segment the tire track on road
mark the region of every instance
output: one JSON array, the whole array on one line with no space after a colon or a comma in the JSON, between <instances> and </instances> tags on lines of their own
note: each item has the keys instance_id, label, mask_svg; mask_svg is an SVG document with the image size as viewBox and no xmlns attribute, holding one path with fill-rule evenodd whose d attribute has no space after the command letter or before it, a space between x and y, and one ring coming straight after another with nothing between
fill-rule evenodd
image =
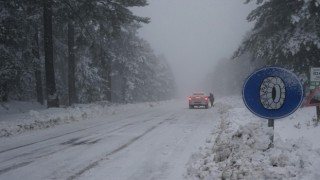
<instances>
[{"instance_id":1,"label":"tire track on road","mask_svg":"<svg viewBox=\"0 0 320 180\"><path fill-rule=\"evenodd\" d=\"M87 171L99 165L100 162L107 160L112 155L128 147L143 137L157 128L165 122L173 120L175 118L175 114L172 115L160 122L148 129L140 135L136 137L133 138L126 143L117 148L110 152L104 155L104 157L93 162L73 175L68 177L66 180L73 180L77 178L83 174Z\"/></svg>"},{"instance_id":2,"label":"tire track on road","mask_svg":"<svg viewBox=\"0 0 320 180\"><path fill-rule=\"evenodd\" d=\"M51 140L55 139L68 135L83 131L97 127L111 123L109 122L103 122L105 123L100 123L93 126L88 127L73 131L59 135L48 138L38 141L14 147L3 150L0 151L0 154L10 151L25 147L40 143ZM124 118L119 121L124 121L124 120L140 116L143 116L140 114L135 114L137 115L132 115ZM146 115L153 112L153 110L145 113L142 115ZM119 122L118 120L117 122Z\"/></svg>"},{"instance_id":3,"label":"tire track on road","mask_svg":"<svg viewBox=\"0 0 320 180\"><path fill-rule=\"evenodd\" d=\"M13 166L3 169L0 170L0 176L2 174L10 171L16 169L26 166L32 163L34 161L27 161L29 162L24 162L17 164L16 164Z\"/></svg>"},{"instance_id":4,"label":"tire track on road","mask_svg":"<svg viewBox=\"0 0 320 180\"><path fill-rule=\"evenodd\" d=\"M7 172L23 167L30 164L36 160L37 159L51 155L69 148L72 147L67 145L70 140L66 141L58 144L65 146L54 151L49 152L38 156L32 157L32 159L29 158L22 160L25 161L28 159L28 163L23 163L15 164L5 168L1 169L0 170L0 175ZM110 130L106 132L101 136L99 136L99 138L103 138L107 136L111 133L113 133L117 131L122 130L128 127L142 124L148 122L157 120L157 116L150 119L150 117L148 118L143 120L135 121L137 122L132 122L125 124L120 127ZM143 136L151 131L158 126L164 122L162 121L155 126L154 126L141 135L137 137L132 139L127 143L116 149L110 153L105 156L109 156L125 148L142 137ZM24 153L24 154L11 158L1 162L2 163L7 162L14 159L19 158L30 155L30 153ZM32 152L36 152L40 150L45 149L52 146L57 146L56 142L55 144L34 150ZM172 114L172 115L164 119L164 121L172 120L176 114ZM21 147L12 148L11 150L12 150L25 147L25 146L21 146ZM29 143L31 144L25 145L29 146L37 143ZM71 132L69 133L63 135L65 135L67 135L76 132ZM129 119L131 118L125 118L121 120ZM50 138L46 140L50 140L55 138ZM39 143L45 141L44 139L43 141L36 142ZM75 139L80 140L82 138L77 138ZM90 127L88 128L84 128L87 129L92 128L94 127ZM62 135L58 137L64 136ZM131 117L132 119L132 116L128 116ZM74 138L70 139L74 139L76 138Z\"/></svg>"}]
</instances>

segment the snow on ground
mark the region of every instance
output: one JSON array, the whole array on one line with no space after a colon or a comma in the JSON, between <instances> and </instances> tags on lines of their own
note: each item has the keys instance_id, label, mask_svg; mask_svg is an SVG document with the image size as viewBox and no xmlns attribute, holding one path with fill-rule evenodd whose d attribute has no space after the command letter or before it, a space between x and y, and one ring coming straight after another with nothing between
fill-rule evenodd
<instances>
[{"instance_id":1,"label":"snow on ground","mask_svg":"<svg viewBox=\"0 0 320 180\"><path fill-rule=\"evenodd\" d=\"M86 120L103 115L107 116L114 115L118 113L122 113L128 111L133 111L138 107L153 107L161 102L153 102L133 104L128 104L124 105L116 104L111 105L110 103L104 102L96 102L98 103L84 105L80 104L75 105L71 107L63 108L52 108L48 109L36 102L32 102L10 101L10 102L1 104L0 109L0 137L7 137L18 134L28 131L51 128L59 125L72 123L73 122Z\"/></svg>"},{"instance_id":2,"label":"snow on ground","mask_svg":"<svg viewBox=\"0 0 320 180\"><path fill-rule=\"evenodd\" d=\"M48 109L35 103L15 102L0 105L0 147L1 151L0 156L0 177L11 177L8 179L20 179L24 177L28 179L122 179L166 179L173 180L186 179L190 180L235 179L270 179L311 180L320 179L320 142L318 138L320 134L320 126L315 120L315 107L300 108L293 114L286 118L275 121L275 137L273 148L271 144L270 137L273 131L267 127L267 121L255 116L245 107L240 96L218 98L213 109L203 110L188 110L185 101L171 101L155 103L144 103L121 105L113 105L103 102L85 105L77 105L67 108L52 108ZM29 174L42 167L46 167L37 173ZM23 133L25 136L15 136Z\"/></svg>"},{"instance_id":3,"label":"snow on ground","mask_svg":"<svg viewBox=\"0 0 320 180\"><path fill-rule=\"evenodd\" d=\"M271 149L270 138L272 134L272 129L267 127L267 121L263 119L256 117L245 108L241 98L236 96L221 99L215 106L220 115L220 125L214 128L216 129L211 143L190 158L186 175L186 179L192 179L196 180L201 179L207 180L216 179L293 179L299 180L303 179L308 180L315 179L320 179L320 148L318 138L320 134L320 127L314 122L315 114L315 107L301 108L295 113L284 119L275 121L275 134L274 147Z\"/></svg>"},{"instance_id":4,"label":"snow on ground","mask_svg":"<svg viewBox=\"0 0 320 180\"><path fill-rule=\"evenodd\" d=\"M178 101L177 100L158 103L144 103L132 105L124 105L105 107L97 117L93 118L89 117L93 112L88 114L88 119L76 121L69 124L63 124L50 128L25 132L21 135L13 135L8 138L0 138L0 179L18 180L22 179L26 180L65 179L71 180L76 179L144 180L155 179L167 179L177 180L182 179L190 155L198 150L206 141L206 137L210 136L211 131L218 121L218 117L213 109L188 109L188 100ZM40 114L48 110L38 110ZM101 107L98 105L86 105L94 107Z\"/></svg>"}]
</instances>

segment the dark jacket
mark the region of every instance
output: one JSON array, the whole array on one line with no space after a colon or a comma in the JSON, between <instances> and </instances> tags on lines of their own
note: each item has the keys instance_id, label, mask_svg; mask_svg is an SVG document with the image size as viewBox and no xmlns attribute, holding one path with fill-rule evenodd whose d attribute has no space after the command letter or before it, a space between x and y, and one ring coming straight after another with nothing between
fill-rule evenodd
<instances>
[{"instance_id":1,"label":"dark jacket","mask_svg":"<svg viewBox=\"0 0 320 180\"><path fill-rule=\"evenodd\" d=\"M214 101L214 97L212 93L210 93L209 98L209 99L212 103Z\"/></svg>"}]
</instances>

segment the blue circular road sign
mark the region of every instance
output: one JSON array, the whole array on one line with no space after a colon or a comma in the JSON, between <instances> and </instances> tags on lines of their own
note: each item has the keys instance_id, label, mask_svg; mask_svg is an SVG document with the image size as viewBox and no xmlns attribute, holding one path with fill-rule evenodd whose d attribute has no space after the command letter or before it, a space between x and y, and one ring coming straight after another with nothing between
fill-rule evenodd
<instances>
[{"instance_id":1,"label":"blue circular road sign","mask_svg":"<svg viewBox=\"0 0 320 180\"><path fill-rule=\"evenodd\" d=\"M291 114L300 107L303 99L303 88L297 76L293 73L285 69L276 67L270 67L266 68L263 68L255 72L248 77L244 84L243 91L243 99L245 104L250 111L254 114L260 117L268 119L278 119L283 118Z\"/></svg>"}]
</instances>

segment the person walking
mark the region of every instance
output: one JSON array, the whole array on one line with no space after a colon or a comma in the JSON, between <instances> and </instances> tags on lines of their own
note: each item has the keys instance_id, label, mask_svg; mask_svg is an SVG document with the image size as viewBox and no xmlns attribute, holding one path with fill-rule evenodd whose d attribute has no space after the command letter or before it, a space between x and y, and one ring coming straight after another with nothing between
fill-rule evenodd
<instances>
[{"instance_id":1,"label":"person walking","mask_svg":"<svg viewBox=\"0 0 320 180\"><path fill-rule=\"evenodd\" d=\"M210 93L209 98L211 106L212 107L213 107L214 99L213 93Z\"/></svg>"}]
</instances>

